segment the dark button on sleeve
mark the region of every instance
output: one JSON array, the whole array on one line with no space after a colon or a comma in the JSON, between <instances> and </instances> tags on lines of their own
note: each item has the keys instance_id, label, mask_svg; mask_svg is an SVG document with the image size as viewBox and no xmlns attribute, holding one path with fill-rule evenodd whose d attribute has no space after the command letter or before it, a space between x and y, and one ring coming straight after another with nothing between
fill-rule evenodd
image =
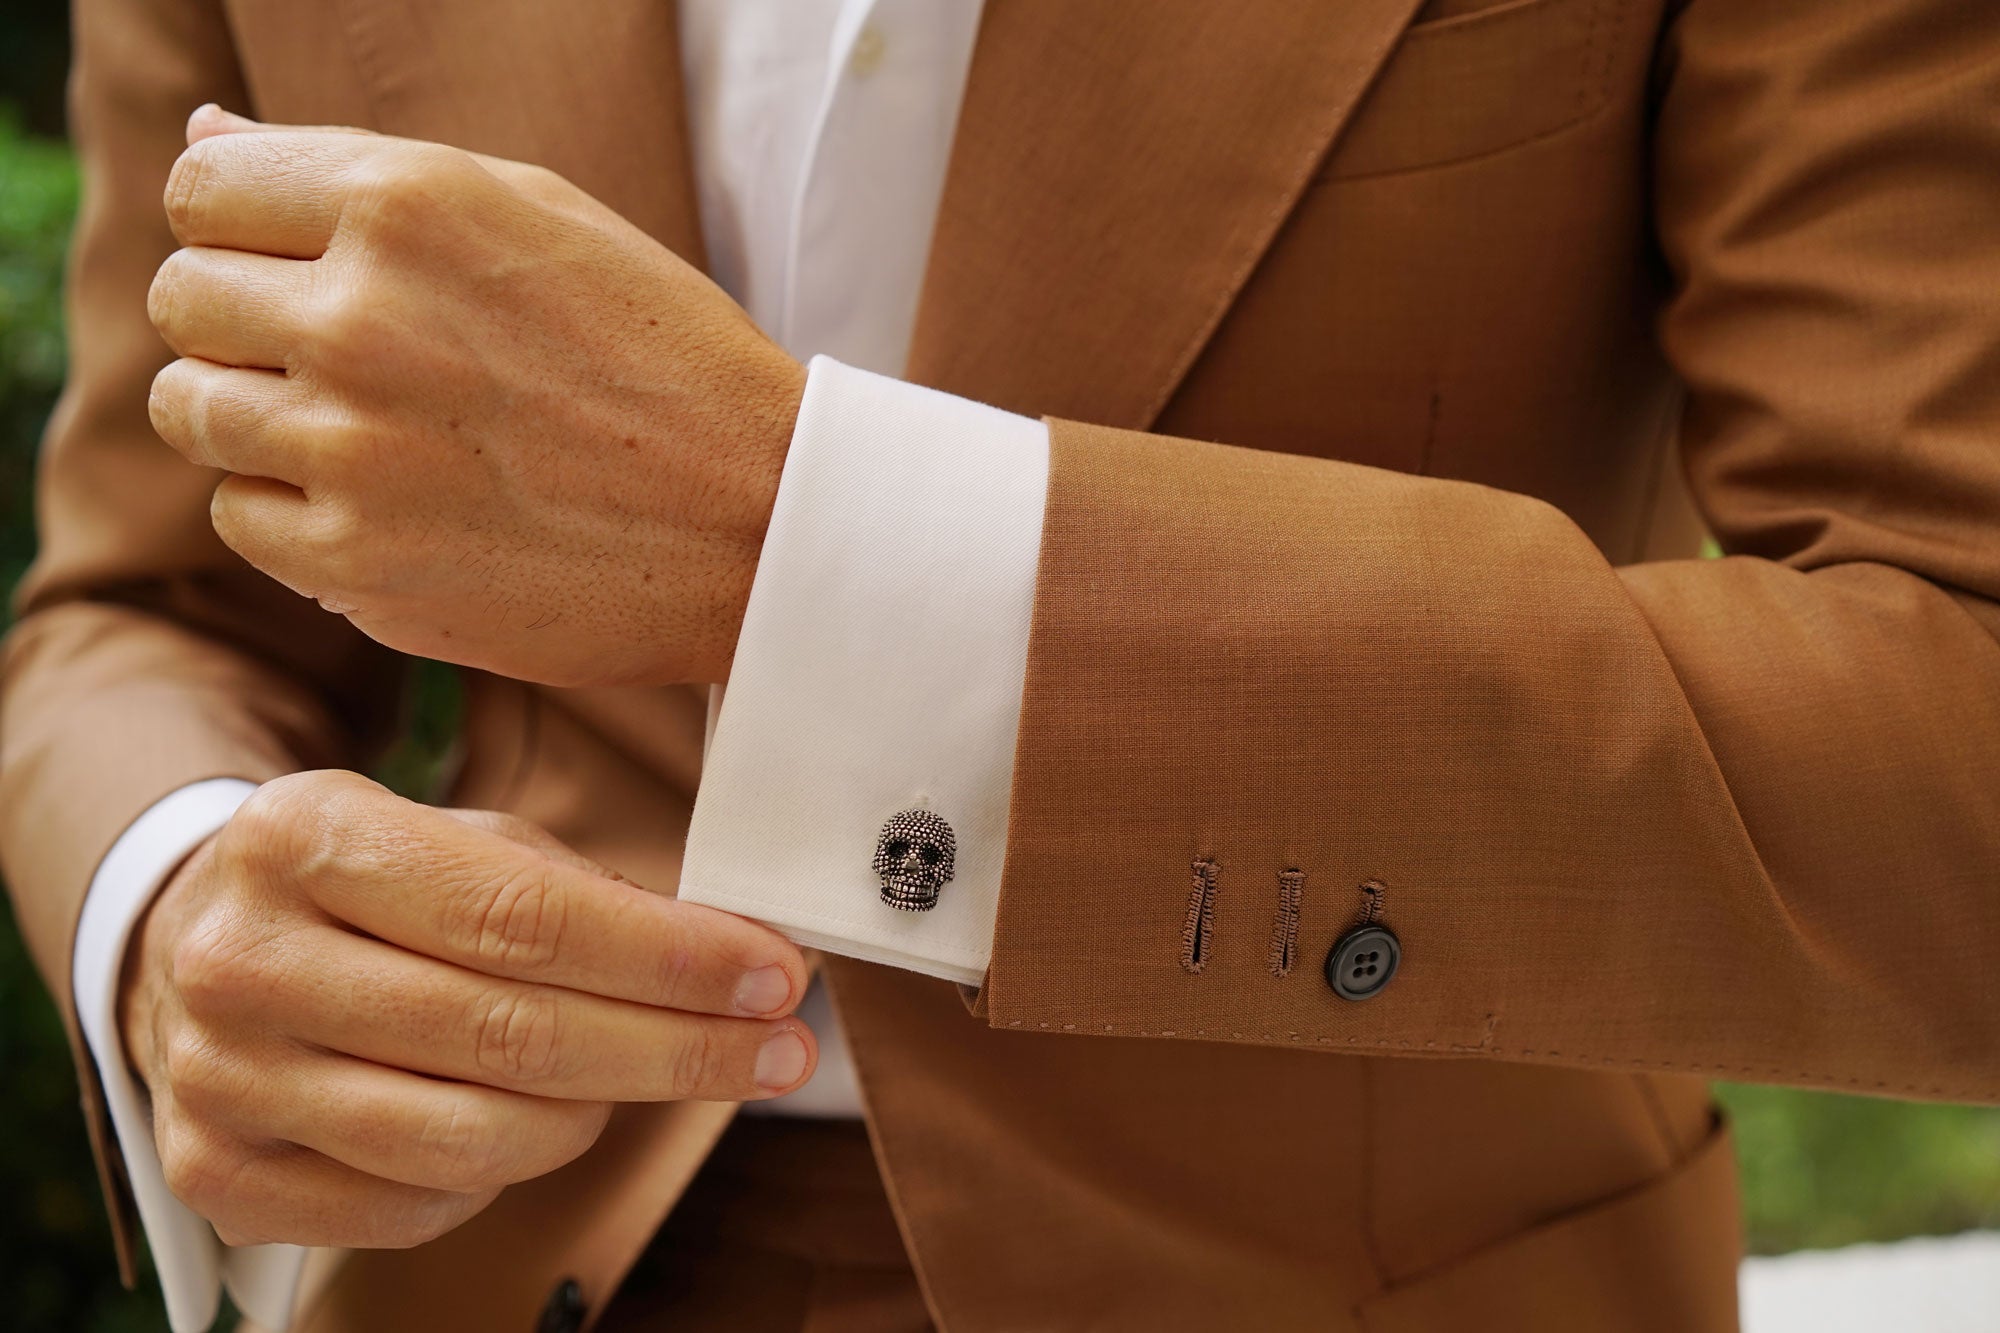
<instances>
[{"instance_id":1,"label":"dark button on sleeve","mask_svg":"<svg viewBox=\"0 0 2000 1333\"><path fill-rule=\"evenodd\" d=\"M1370 925L1351 931L1336 942L1326 959L1325 974L1330 987L1345 1000L1365 1000L1380 992L1394 976L1400 960L1400 946L1397 937L1384 927Z\"/></svg>"}]
</instances>

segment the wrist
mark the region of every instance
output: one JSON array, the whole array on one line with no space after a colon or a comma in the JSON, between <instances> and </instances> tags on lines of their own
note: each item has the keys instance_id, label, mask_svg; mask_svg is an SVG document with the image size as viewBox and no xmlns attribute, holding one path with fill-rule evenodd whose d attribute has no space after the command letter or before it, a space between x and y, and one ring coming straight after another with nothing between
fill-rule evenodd
<instances>
[{"instance_id":1,"label":"wrist","mask_svg":"<svg viewBox=\"0 0 2000 1333\"><path fill-rule=\"evenodd\" d=\"M743 479L729 541L731 553L724 585L716 601L712 645L704 657L712 664L703 677L714 682L726 679L742 627L764 542L767 536L807 380L807 368L774 345L765 344L758 366L737 397L736 452L743 464Z\"/></svg>"}]
</instances>

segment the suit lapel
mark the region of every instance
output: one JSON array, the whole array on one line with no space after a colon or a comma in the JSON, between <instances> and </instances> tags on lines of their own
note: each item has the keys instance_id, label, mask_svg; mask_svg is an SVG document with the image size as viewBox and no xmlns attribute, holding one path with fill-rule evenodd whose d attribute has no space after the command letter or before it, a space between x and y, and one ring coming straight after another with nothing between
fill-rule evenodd
<instances>
[{"instance_id":1,"label":"suit lapel","mask_svg":"<svg viewBox=\"0 0 2000 1333\"><path fill-rule=\"evenodd\" d=\"M931 254L908 373L912 380L1018 411L1142 429L1152 422L1209 338L1418 7L1419 0L1107 0L1061 6L1026 0L988 0Z\"/></svg>"},{"instance_id":2,"label":"suit lapel","mask_svg":"<svg viewBox=\"0 0 2000 1333\"><path fill-rule=\"evenodd\" d=\"M1065 6L1034 0L988 0L936 231L908 369L910 379L1015 410L1139 428L1150 424L1212 334L1421 0L1101 0ZM693 262L704 263L682 88L676 12L671 0L598 0L587 18L540 0L339 0L379 129L543 164L557 170Z\"/></svg>"},{"instance_id":3,"label":"suit lapel","mask_svg":"<svg viewBox=\"0 0 2000 1333\"><path fill-rule=\"evenodd\" d=\"M675 7L669 0L595 0L586 10L529 0L340 0L349 41L375 113L375 127L386 133L431 140L551 167L697 265L705 263L692 179Z\"/></svg>"}]
</instances>

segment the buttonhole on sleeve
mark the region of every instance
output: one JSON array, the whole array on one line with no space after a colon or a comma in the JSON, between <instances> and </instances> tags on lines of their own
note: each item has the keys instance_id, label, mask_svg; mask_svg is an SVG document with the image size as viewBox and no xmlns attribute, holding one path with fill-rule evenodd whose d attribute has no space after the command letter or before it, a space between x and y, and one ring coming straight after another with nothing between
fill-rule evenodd
<instances>
[{"instance_id":1,"label":"buttonhole on sleeve","mask_svg":"<svg viewBox=\"0 0 2000 1333\"><path fill-rule=\"evenodd\" d=\"M1191 974L1198 974L1203 970L1210 951L1213 926L1213 907L1217 884L1218 865L1211 859L1197 859L1192 864L1192 884L1184 922L1181 956L1181 967Z\"/></svg>"},{"instance_id":2,"label":"buttonhole on sleeve","mask_svg":"<svg viewBox=\"0 0 2000 1333\"><path fill-rule=\"evenodd\" d=\"M1300 910L1305 873L1297 868L1281 871L1278 877L1278 904L1273 924L1267 959L1268 968L1274 978L1283 979L1291 972L1295 959Z\"/></svg>"}]
</instances>

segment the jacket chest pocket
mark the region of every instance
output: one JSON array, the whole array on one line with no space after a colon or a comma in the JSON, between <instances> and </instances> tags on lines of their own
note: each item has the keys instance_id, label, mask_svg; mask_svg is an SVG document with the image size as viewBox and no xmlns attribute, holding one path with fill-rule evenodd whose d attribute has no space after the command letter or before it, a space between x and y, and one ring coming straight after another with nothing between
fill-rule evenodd
<instances>
[{"instance_id":1,"label":"jacket chest pocket","mask_svg":"<svg viewBox=\"0 0 2000 1333\"><path fill-rule=\"evenodd\" d=\"M1633 11L1652 7L1641 0L1505 0L1497 4L1478 4L1476 0L1433 0L1402 38L1325 167L1322 179L1344 179L1439 166L1492 153L1555 133L1591 115L1605 102L1618 50L1639 18Z\"/></svg>"}]
</instances>

